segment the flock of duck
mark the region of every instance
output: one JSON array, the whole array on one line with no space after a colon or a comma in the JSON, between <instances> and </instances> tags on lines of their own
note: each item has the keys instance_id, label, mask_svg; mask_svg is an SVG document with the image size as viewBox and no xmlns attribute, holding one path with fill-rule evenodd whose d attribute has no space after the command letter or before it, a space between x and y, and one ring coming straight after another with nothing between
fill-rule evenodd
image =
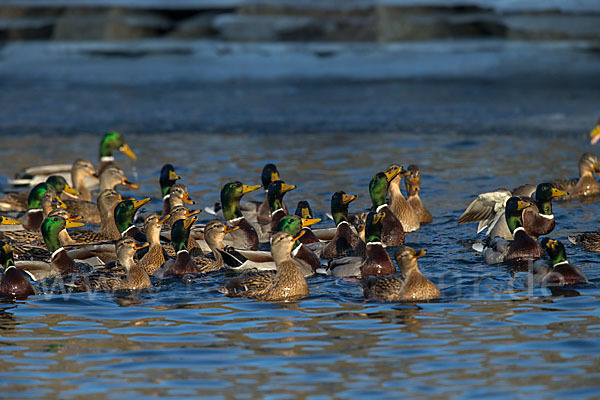
<instances>
[{"instance_id":1,"label":"flock of duck","mask_svg":"<svg viewBox=\"0 0 600 400\"><path fill-rule=\"evenodd\" d=\"M297 188L282 181L275 165L266 164L261 175L262 185L249 186L239 182L227 182L221 189L221 202L205 210L215 216L207 224L197 224L199 211L188 208L195 204L172 165L163 165L159 179L164 206L154 213L146 213L142 226L136 226L136 220L150 199L125 198L115 189L120 185L137 188L115 163L113 153L118 150L135 159L134 154L119 132L107 132L100 143L100 162L97 168L89 161L80 159L70 165L39 167L26 170L15 182L33 186L29 192L10 192L1 199L0 262L4 269L0 282L0 296L20 299L39 292L121 291L145 290L171 277L187 279L225 269L232 277L219 290L227 296L252 298L269 301L297 300L309 295L308 278L316 274L344 277L361 283L365 298L376 301L409 301L434 299L440 296L440 290L419 270L418 261L426 252L405 246L405 235L432 221L432 216L420 199L421 177L418 166L403 167L394 163L373 176L368 187L373 208L366 212L349 213L349 204L358 197L339 190L331 196L331 216L336 228L311 229L317 221L307 201L300 201L294 213L290 213L283 199L286 193ZM547 237L555 227L552 200L578 199L600 195L600 186L594 177L600 170L598 158L586 152L579 161L579 178L519 187L511 191L503 189L478 195L459 218L458 223L479 222L478 232L487 228L488 239L473 246L489 264L503 263L528 270L532 285L560 285L586 283L587 279L581 270L567 260L565 248L561 242ZM600 232L587 232L568 239L589 251L600 251ZM242 201L243 196L262 187L266 193L262 202ZM94 204L90 188L95 185L100 188ZM591 133L593 143L600 138L600 126ZM385 247L395 247L393 254L400 274ZM408 195L401 194L402 181Z\"/></svg>"}]
</instances>

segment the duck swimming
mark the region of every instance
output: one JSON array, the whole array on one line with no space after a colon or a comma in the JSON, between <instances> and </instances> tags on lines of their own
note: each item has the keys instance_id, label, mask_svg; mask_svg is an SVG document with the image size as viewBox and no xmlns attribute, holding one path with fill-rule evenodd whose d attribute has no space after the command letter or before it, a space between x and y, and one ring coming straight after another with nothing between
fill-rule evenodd
<instances>
[{"instance_id":1,"label":"duck swimming","mask_svg":"<svg viewBox=\"0 0 600 400\"><path fill-rule=\"evenodd\" d=\"M384 217L381 236L382 243L386 246L396 246L404 244L405 236L403 225L391 210L386 201L386 195L388 191L389 182L397 176L407 174L401 165L399 168L394 168L386 172L378 172L371 180L369 186L369 191L371 199L373 205L372 210L377 212L384 211Z\"/></svg>"},{"instance_id":2,"label":"duck swimming","mask_svg":"<svg viewBox=\"0 0 600 400\"><path fill-rule=\"evenodd\" d=\"M287 213L283 207L283 196L288 192L296 188L296 185L289 185L278 179L277 181L271 182L269 186L267 196L270 209L270 232L275 232L280 219L287 214Z\"/></svg>"},{"instance_id":3,"label":"duck swimming","mask_svg":"<svg viewBox=\"0 0 600 400\"><path fill-rule=\"evenodd\" d=\"M123 200L117 204L114 210L114 220L121 237L131 237L140 242L145 242L146 240L145 235L133 224L134 217L138 209L149 202L150 202L151 198L146 198L141 200Z\"/></svg>"},{"instance_id":4,"label":"duck swimming","mask_svg":"<svg viewBox=\"0 0 600 400\"><path fill-rule=\"evenodd\" d=\"M434 299L439 297L440 293L437 287L427 278L423 275L419 269L417 259L425 255L426 250L417 251L407 246L401 246L394 252L394 257L403 276L394 275L376 276L370 276L366 279L362 281L363 291L366 298L373 301L389 302L408 301L417 301Z\"/></svg>"},{"instance_id":5,"label":"duck swimming","mask_svg":"<svg viewBox=\"0 0 600 400\"><path fill-rule=\"evenodd\" d=\"M272 182L281 181L276 165L270 163L265 165L262 171L261 176L261 182L265 192L265 197L263 201L258 208L257 215L257 222L262 223L269 223L271 220L271 212L272 212L268 198L268 190L269 186ZM286 216L289 212L286 206L282 199L281 206Z\"/></svg>"},{"instance_id":6,"label":"duck swimming","mask_svg":"<svg viewBox=\"0 0 600 400\"><path fill-rule=\"evenodd\" d=\"M240 199L247 193L253 192L261 187L260 185L251 186L245 185L238 181L226 183L221 190L221 200L223 215L228 225L233 226L239 226L238 230L232 233L231 237L233 241L233 247L252 250L258 250L259 238L256 230L245 218L240 208Z\"/></svg>"},{"instance_id":7,"label":"duck swimming","mask_svg":"<svg viewBox=\"0 0 600 400\"><path fill-rule=\"evenodd\" d=\"M552 264L549 266L545 260L539 260L534 263L530 278L534 285L551 286L558 286L570 284L576 284L587 283L588 281L582 271L576 266L570 263L567 258L565 249L562 242L548 238L543 238L541 242L542 246L549 256Z\"/></svg>"},{"instance_id":8,"label":"duck swimming","mask_svg":"<svg viewBox=\"0 0 600 400\"><path fill-rule=\"evenodd\" d=\"M169 200L171 188L181 177L175 173L174 167L170 164L165 164L162 168L160 173L159 182L161 191L161 195L163 200L163 207L161 213L162 216L169 214L171 210Z\"/></svg>"},{"instance_id":9,"label":"duck swimming","mask_svg":"<svg viewBox=\"0 0 600 400\"><path fill-rule=\"evenodd\" d=\"M331 211L336 227L336 232L333 238L322 250L320 256L321 259L330 260L344 257L353 256L360 257L364 256L366 248L364 243L350 225L348 221L348 208L350 203L355 200L358 196L354 195L347 195L344 191L340 191L333 194L331 201Z\"/></svg>"},{"instance_id":10,"label":"duck swimming","mask_svg":"<svg viewBox=\"0 0 600 400\"><path fill-rule=\"evenodd\" d=\"M594 176L594 174L600 173L600 165L596 156L590 153L584 153L581 157L578 164L579 168L579 178L557 180L552 183L556 188L569 193L567 195L563 196L559 199L563 200L580 199L588 197L595 196L600 194L600 185Z\"/></svg>"},{"instance_id":11,"label":"duck swimming","mask_svg":"<svg viewBox=\"0 0 600 400\"><path fill-rule=\"evenodd\" d=\"M522 211L526 208L532 206L533 203L524 201L517 197L511 197L506 203L505 217L509 228L513 237L513 241L508 241L503 238L499 237L492 239L487 247L483 251L484 258L488 264L493 264L502 263L515 266L522 266L534 261L544 256L543 251L539 243L529 235L528 235L523 227Z\"/></svg>"},{"instance_id":12,"label":"duck swimming","mask_svg":"<svg viewBox=\"0 0 600 400\"><path fill-rule=\"evenodd\" d=\"M144 220L144 229L145 235L149 243L149 248L145 255L140 260L138 264L140 268L144 269L148 275L151 275L165 263L165 258L162 246L160 242L160 233L163 223L171 217L167 215L162 218L155 214L151 214Z\"/></svg>"},{"instance_id":13,"label":"duck swimming","mask_svg":"<svg viewBox=\"0 0 600 400\"><path fill-rule=\"evenodd\" d=\"M43 219L43 211L41 202L46 191L53 190L58 197L63 193L74 195L79 193L69 186L66 181L62 176L54 175L49 177L46 181L35 186L30 192L28 198L28 208L26 213L21 219L24 228L28 230L35 231L40 230L40 225Z\"/></svg>"},{"instance_id":14,"label":"duck swimming","mask_svg":"<svg viewBox=\"0 0 600 400\"><path fill-rule=\"evenodd\" d=\"M175 261L166 267L164 272L164 276L171 276L191 274L196 274L201 272L199 268L194 261L187 249L187 244L189 237L191 226L197 221L198 217L196 215L183 220L178 220L173 224L171 236L171 242L177 254Z\"/></svg>"},{"instance_id":15,"label":"duck swimming","mask_svg":"<svg viewBox=\"0 0 600 400\"><path fill-rule=\"evenodd\" d=\"M32 285L27 275L22 271L17 269L15 266L12 249L10 246L2 241L0 241L0 264L3 268L3 273L0 279L0 297L22 299L35 294L35 290Z\"/></svg>"},{"instance_id":16,"label":"duck swimming","mask_svg":"<svg viewBox=\"0 0 600 400\"><path fill-rule=\"evenodd\" d=\"M420 226L419 218L416 212L402 194L400 188L400 184L402 180L406 175L399 173L389 181L388 192L390 202L389 207L393 213L398 219L401 222L404 232L410 232L418 230ZM385 172L399 170L403 167L397 164L390 164Z\"/></svg>"},{"instance_id":17,"label":"duck swimming","mask_svg":"<svg viewBox=\"0 0 600 400\"><path fill-rule=\"evenodd\" d=\"M404 177L404 181L407 193L407 200L417 215L421 225L431 223L432 221L432 216L431 214L424 205L421 200L419 194L421 186L421 175L418 166L412 164L407 167L409 174Z\"/></svg>"},{"instance_id":18,"label":"duck swimming","mask_svg":"<svg viewBox=\"0 0 600 400\"><path fill-rule=\"evenodd\" d=\"M242 297L251 298L268 301L293 301L301 299L309 295L308 285L304 277L292 260L291 255L291 251L294 243L299 237L295 237L285 232L276 232L271 239L271 249L272 255L277 267L277 273L265 271L248 272L238 277L232 278L227 285L219 289L225 294L230 297ZM299 235L303 235L302 231Z\"/></svg>"}]
</instances>

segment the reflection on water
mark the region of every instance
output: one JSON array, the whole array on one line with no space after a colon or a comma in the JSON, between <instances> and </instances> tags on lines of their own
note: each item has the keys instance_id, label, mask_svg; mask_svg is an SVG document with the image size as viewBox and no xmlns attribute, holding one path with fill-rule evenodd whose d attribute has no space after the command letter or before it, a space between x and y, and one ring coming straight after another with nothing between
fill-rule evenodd
<instances>
[{"instance_id":1,"label":"reflection on water","mask_svg":"<svg viewBox=\"0 0 600 400\"><path fill-rule=\"evenodd\" d=\"M516 389L525 397L552 394L556 396L595 397L600 366L600 297L596 286L600 275L595 254L584 253L566 242L566 236L578 230L594 229L599 204L556 203L557 228L551 236L564 241L571 260L582 267L591 283L582 287L554 290L526 287L524 272L515 272L500 266L490 267L458 242L475 238L475 225L456 225L457 217L477 192L576 175L579 155L592 149L572 138L501 136L472 136L397 133L380 135L330 134L263 136L185 134L168 136L127 134L127 139L139 157L136 165L124 159L121 164L140 187L140 192L153 195L152 207L159 208L158 173L163 163L173 163L201 207L218 202L220 186L231 179L256 185L264 162L276 162L285 181L299 186L285 198L291 204L307 198L320 218L328 211L331 192L338 190L359 194L355 209L370 206L366 188L372 175L392 162L419 164L423 175L422 199L434 215L434 222L407 236L407 243L414 248L428 247L428 254L420 259L423 272L439 286L444 298L432 303L383 304L365 303L358 283L320 276L310 279L311 296L295 304L275 304L224 298L216 289L226 278L221 273L191 282L170 281L139 295L78 294L69 296L37 296L21 302L0 304L0 348L3 358L0 374L3 397L59 398L148 396L254 398L268 395L277 398L295 398L327 393L336 397L461 396L511 396ZM72 139L53 137L52 148L37 137L23 142L8 138L0 153L5 161L3 175L10 176L22 166L34 163L69 160L82 154L95 161L98 138L85 135Z\"/></svg>"}]
</instances>

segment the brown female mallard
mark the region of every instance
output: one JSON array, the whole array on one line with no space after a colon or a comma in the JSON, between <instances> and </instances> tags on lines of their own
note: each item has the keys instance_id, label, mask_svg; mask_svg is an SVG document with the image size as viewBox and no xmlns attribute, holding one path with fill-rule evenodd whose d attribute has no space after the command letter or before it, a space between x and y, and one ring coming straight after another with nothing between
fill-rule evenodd
<instances>
[{"instance_id":1,"label":"brown female mallard","mask_svg":"<svg viewBox=\"0 0 600 400\"><path fill-rule=\"evenodd\" d=\"M432 222L432 215L423 204L420 198L421 178L420 172L418 166L412 164L407 167L409 174L404 177L404 180L407 192L407 200L417 215L421 225Z\"/></svg>"},{"instance_id":2,"label":"brown female mallard","mask_svg":"<svg viewBox=\"0 0 600 400\"><path fill-rule=\"evenodd\" d=\"M599 195L600 193L600 185L594 176L600 172L600 165L596 156L590 153L584 153L580 158L578 166L579 168L579 178L559 180L552 182L553 186L563 191L568 192L568 195L562 196L560 199L564 200L579 199L587 197Z\"/></svg>"},{"instance_id":3,"label":"brown female mallard","mask_svg":"<svg viewBox=\"0 0 600 400\"><path fill-rule=\"evenodd\" d=\"M419 218L418 215L411 205L404 197L400 189L400 184L403 178L403 175L399 174L389 181L388 192L389 200L390 202L389 207L391 210L401 223L405 232L410 232L418 230L420 226ZM397 170L401 168L401 166L397 164L390 164L387 169L386 172Z\"/></svg>"}]
</instances>

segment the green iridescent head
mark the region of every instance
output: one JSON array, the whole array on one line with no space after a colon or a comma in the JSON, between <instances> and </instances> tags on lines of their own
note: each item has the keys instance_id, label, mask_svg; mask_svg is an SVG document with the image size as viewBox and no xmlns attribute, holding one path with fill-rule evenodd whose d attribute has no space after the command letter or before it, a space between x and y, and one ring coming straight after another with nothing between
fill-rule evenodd
<instances>
[{"instance_id":1,"label":"green iridescent head","mask_svg":"<svg viewBox=\"0 0 600 400\"><path fill-rule=\"evenodd\" d=\"M348 222L348 209L350 202L354 201L358 196L356 195L348 195L342 191L338 191L333 194L331 201L331 212L336 226L340 223L344 221Z\"/></svg>"},{"instance_id":2,"label":"green iridescent head","mask_svg":"<svg viewBox=\"0 0 600 400\"><path fill-rule=\"evenodd\" d=\"M555 188L553 184L549 183L542 183L537 186L535 193L535 199L538 206L543 204L548 203L554 198L563 196L568 195L568 193L559 189Z\"/></svg>"},{"instance_id":3,"label":"green iridescent head","mask_svg":"<svg viewBox=\"0 0 600 400\"><path fill-rule=\"evenodd\" d=\"M281 208L283 208L283 202L282 204L284 194L296 188L296 185L286 185L283 181L279 180L270 183L268 189L267 196L270 208L271 213L272 213Z\"/></svg>"},{"instance_id":4,"label":"green iridescent head","mask_svg":"<svg viewBox=\"0 0 600 400\"><path fill-rule=\"evenodd\" d=\"M365 237L366 243L381 242L381 236L384 217L385 219L386 212L382 210L383 211L376 212L372 211L368 213L366 220L365 233Z\"/></svg>"},{"instance_id":5,"label":"green iridescent head","mask_svg":"<svg viewBox=\"0 0 600 400\"><path fill-rule=\"evenodd\" d=\"M139 200L126 200L119 202L116 206L114 210L114 215L115 221L117 228L121 234L133 225L133 221L135 216L136 211L141 207L146 204L152 199L149 198Z\"/></svg>"},{"instance_id":6,"label":"green iridescent head","mask_svg":"<svg viewBox=\"0 0 600 400\"><path fill-rule=\"evenodd\" d=\"M191 226L197 221L198 217L196 216L192 216L185 219L178 220L173 224L171 234L171 242L176 252L183 250L187 250L187 245L189 238Z\"/></svg>"},{"instance_id":7,"label":"green iridescent head","mask_svg":"<svg viewBox=\"0 0 600 400\"><path fill-rule=\"evenodd\" d=\"M165 164L162 168L160 174L159 183L160 181L161 192L163 197L169 194L171 187L175 184L177 180L182 178L176 174L174 168L171 164Z\"/></svg>"},{"instance_id":8,"label":"green iridescent head","mask_svg":"<svg viewBox=\"0 0 600 400\"><path fill-rule=\"evenodd\" d=\"M552 261L553 265L555 265L559 263L567 260L566 250L565 250L564 246L560 241L552 239L546 237L541 240L541 244L544 249L547 253Z\"/></svg>"},{"instance_id":9,"label":"green iridescent head","mask_svg":"<svg viewBox=\"0 0 600 400\"><path fill-rule=\"evenodd\" d=\"M46 218L42 221L41 228L41 233L48 250L52 253L59 249L61 246L58 235L64 229L84 226L83 223L71 221L59 215L54 215Z\"/></svg>"},{"instance_id":10,"label":"green iridescent head","mask_svg":"<svg viewBox=\"0 0 600 400\"><path fill-rule=\"evenodd\" d=\"M119 150L131 158L135 160L136 156L125 142L124 136L120 133L115 131L108 131L104 136L100 144L100 157L112 157L115 150Z\"/></svg>"},{"instance_id":11,"label":"green iridescent head","mask_svg":"<svg viewBox=\"0 0 600 400\"><path fill-rule=\"evenodd\" d=\"M44 182L38 184L32 188L28 196L28 209L42 209L42 200L45 193L49 190L53 190L58 195L64 192L75 195L79 194L76 190L70 187L64 177L57 175L52 175Z\"/></svg>"},{"instance_id":12,"label":"green iridescent head","mask_svg":"<svg viewBox=\"0 0 600 400\"><path fill-rule=\"evenodd\" d=\"M236 218L243 217L240 208L240 200L244 194L260 189L261 185L255 185L253 186L245 185L238 181L231 182L224 185L221 191L221 202L225 219L229 221Z\"/></svg>"},{"instance_id":13,"label":"green iridescent head","mask_svg":"<svg viewBox=\"0 0 600 400\"><path fill-rule=\"evenodd\" d=\"M268 191L269 184L272 182L280 180L280 179L277 168L274 164L266 164L263 169L261 176L261 181L264 189Z\"/></svg>"},{"instance_id":14,"label":"green iridescent head","mask_svg":"<svg viewBox=\"0 0 600 400\"><path fill-rule=\"evenodd\" d=\"M523 227L522 214L522 210L532 205L532 203L521 200L519 197L512 197L506 202L505 211L505 216L509 229L512 234L516 228Z\"/></svg>"},{"instance_id":15,"label":"green iridescent head","mask_svg":"<svg viewBox=\"0 0 600 400\"><path fill-rule=\"evenodd\" d=\"M317 218L311 218L305 219L300 217L296 215L285 215L279 222L276 230L288 233L293 236L298 235L302 228L308 227L312 225L321 221L321 219ZM298 246L301 243L297 240L294 245L294 248Z\"/></svg>"},{"instance_id":16,"label":"green iridescent head","mask_svg":"<svg viewBox=\"0 0 600 400\"><path fill-rule=\"evenodd\" d=\"M386 196L390 181L400 174L406 175L406 173L402 166L390 170L386 172L380 172L374 175L370 182L369 187L369 191L374 211L378 207L386 203Z\"/></svg>"}]
</instances>

